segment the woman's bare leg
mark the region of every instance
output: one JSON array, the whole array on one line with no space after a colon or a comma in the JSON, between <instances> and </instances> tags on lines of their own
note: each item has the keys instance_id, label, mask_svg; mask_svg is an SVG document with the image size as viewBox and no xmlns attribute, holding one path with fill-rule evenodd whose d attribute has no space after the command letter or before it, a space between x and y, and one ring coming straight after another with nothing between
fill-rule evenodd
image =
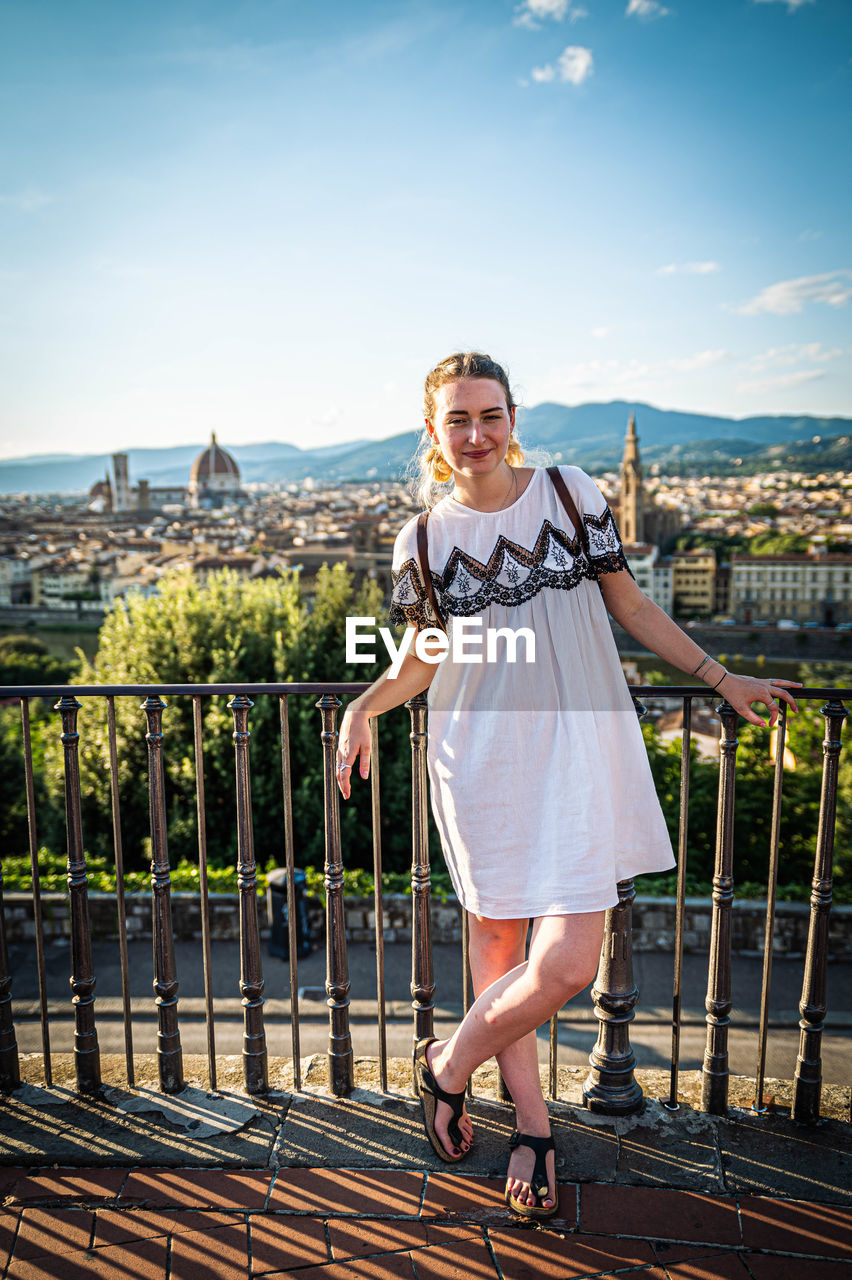
<instances>
[{"instance_id":1,"label":"woman's bare leg","mask_svg":"<svg viewBox=\"0 0 852 1280\"><path fill-rule=\"evenodd\" d=\"M494 920L470 915L470 961L475 995L479 997L487 988L524 961L529 919ZM541 1088L536 1031L531 1031L497 1054L498 1065L515 1106L518 1131L544 1138L550 1134L549 1116ZM535 1162L534 1154L527 1148L517 1148L510 1157L506 1188L521 1203L537 1203L529 1185ZM548 1158L548 1176L555 1195L555 1166L552 1154ZM547 1208L555 1201L549 1195L541 1203Z\"/></svg>"},{"instance_id":2,"label":"woman's bare leg","mask_svg":"<svg viewBox=\"0 0 852 1280\"><path fill-rule=\"evenodd\" d=\"M529 923L528 918L513 920L494 920L469 914L470 964L475 998L480 997L486 989L525 960L526 940ZM516 1092L523 1095L526 1079L530 1071L531 1049L535 1050L535 1033L530 1033L501 1052L496 1059L504 1080L514 1100Z\"/></svg>"},{"instance_id":3,"label":"woman's bare leg","mask_svg":"<svg viewBox=\"0 0 852 1280\"><path fill-rule=\"evenodd\" d=\"M451 1093L461 1090L474 1070L491 1056L503 1057L504 1051L524 1040L593 979L599 960L605 912L598 912L539 918L534 924L529 957L484 989L453 1036L430 1047L429 1064L440 1086ZM515 1098L519 1127L525 1132L546 1136L550 1126L543 1128L546 1112L538 1079L537 1051L535 1061L536 1086L533 1090L532 1073L524 1055L530 1052L523 1044L508 1055L507 1067L516 1087L503 1075ZM534 1202L527 1183L535 1160L529 1150L520 1150L513 1162L513 1173L520 1175L530 1166L525 1178L517 1178L529 1204ZM454 1150L446 1131L450 1108L440 1103L436 1115L436 1132L448 1151ZM549 1156L549 1178L553 1178L552 1160ZM524 1197L513 1189L517 1199Z\"/></svg>"}]
</instances>

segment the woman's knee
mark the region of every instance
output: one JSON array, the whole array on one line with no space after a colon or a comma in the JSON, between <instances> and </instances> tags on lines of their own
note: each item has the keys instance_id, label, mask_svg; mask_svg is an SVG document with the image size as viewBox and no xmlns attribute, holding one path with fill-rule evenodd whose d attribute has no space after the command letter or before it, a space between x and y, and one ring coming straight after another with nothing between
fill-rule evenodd
<instances>
[{"instance_id":1,"label":"woman's knee","mask_svg":"<svg viewBox=\"0 0 852 1280\"><path fill-rule=\"evenodd\" d=\"M548 991L553 998L554 1008L559 1008L583 990L595 979L596 967L565 963L561 964L555 963L553 965L543 964L534 970L533 977L539 989Z\"/></svg>"},{"instance_id":2,"label":"woman's knee","mask_svg":"<svg viewBox=\"0 0 852 1280\"><path fill-rule=\"evenodd\" d=\"M471 946L481 948L491 952L515 953L522 951L525 943L528 921L517 919L493 919L469 914Z\"/></svg>"},{"instance_id":3,"label":"woman's knee","mask_svg":"<svg viewBox=\"0 0 852 1280\"><path fill-rule=\"evenodd\" d=\"M530 958L533 975L538 984L553 991L562 1003L571 998L595 980L601 955L599 945L578 945L574 940L564 940L536 950Z\"/></svg>"},{"instance_id":4,"label":"woman's knee","mask_svg":"<svg viewBox=\"0 0 852 1280\"><path fill-rule=\"evenodd\" d=\"M477 997L489 986L522 962L524 958L527 921L495 920L470 915L470 961L474 990Z\"/></svg>"}]
</instances>

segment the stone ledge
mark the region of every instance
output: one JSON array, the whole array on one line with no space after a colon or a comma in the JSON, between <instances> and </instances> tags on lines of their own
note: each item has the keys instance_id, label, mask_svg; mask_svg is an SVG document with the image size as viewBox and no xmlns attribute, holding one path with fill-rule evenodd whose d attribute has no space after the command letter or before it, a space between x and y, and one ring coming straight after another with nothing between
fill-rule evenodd
<instances>
[{"instance_id":1,"label":"stone ledge","mask_svg":"<svg viewBox=\"0 0 852 1280\"><path fill-rule=\"evenodd\" d=\"M331 1097L324 1055L302 1061L302 1089L294 1091L291 1059L269 1059L270 1093L261 1097L244 1093L241 1057L217 1058L218 1090L212 1097L207 1090L206 1057L185 1057L186 1089L168 1098L159 1093L155 1057L139 1055L135 1060L137 1084L131 1091L124 1083L124 1058L106 1054L102 1060L105 1089L89 1098L75 1094L72 1055L54 1055L53 1086L43 1086L41 1054L22 1057L24 1088L2 1099L0 1165L110 1167L377 1168L446 1170L423 1137L419 1108L410 1091L410 1062L397 1058L388 1062L389 1091L381 1093L376 1058L356 1059L356 1091L346 1100ZM669 1073L658 1070L636 1072L647 1098L643 1113L618 1119L592 1114L581 1105L585 1069L561 1067L558 1078L559 1102L549 1104L557 1147L560 1180L678 1188L711 1193L767 1194L852 1205L852 1155L848 1141L849 1087L823 1088L823 1120L811 1129L795 1125L789 1118L790 1081L766 1081L767 1093L775 1094L776 1112L759 1117L749 1109L754 1085L747 1077L731 1077L729 1114L724 1119L699 1112L700 1072L681 1074L681 1111L669 1112L657 1100L668 1092ZM497 1178L506 1172L506 1140L515 1122L512 1109L496 1100L496 1069L487 1063L474 1077L474 1097L469 1107L479 1134L474 1151L457 1173Z\"/></svg>"},{"instance_id":2,"label":"stone ledge","mask_svg":"<svg viewBox=\"0 0 852 1280\"><path fill-rule=\"evenodd\" d=\"M633 907L633 951L665 952L674 949L675 899L637 894ZM763 954L766 903L759 900L740 899L733 902L731 917L732 950L736 954ZM805 955L810 915L809 904L782 902L776 906L774 955L797 957ZM684 916L684 951L701 954L709 953L712 902L711 898L687 897ZM171 893L172 928L176 939L193 940L202 938L199 894L181 891ZM385 943L411 940L411 895L399 893L383 895L383 932ZM32 895L16 892L4 894L8 942L18 942L35 937ZM210 895L210 929L212 939L239 939L239 894ZM373 897L350 897L344 900L348 941L372 943L376 935ZM434 901L431 908L432 939L436 944L461 942L461 909L455 897L444 902ZM832 960L852 959L852 905L834 905L829 918L829 949ZM117 938L116 900L113 894L90 892L87 897L93 939ZM67 937L70 932L67 893L42 893L41 898L45 940ZM133 892L125 897L128 934L151 936L151 895ZM308 915L314 943L321 943L325 934L324 909L317 899L308 899ZM261 927L261 937L268 938L272 916L270 898L267 894L266 925Z\"/></svg>"}]
</instances>

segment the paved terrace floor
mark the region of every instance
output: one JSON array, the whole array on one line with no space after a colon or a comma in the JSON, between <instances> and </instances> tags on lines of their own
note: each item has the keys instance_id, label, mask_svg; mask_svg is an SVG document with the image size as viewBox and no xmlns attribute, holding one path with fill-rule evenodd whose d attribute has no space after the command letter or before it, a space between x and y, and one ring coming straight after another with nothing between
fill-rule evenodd
<instances>
[{"instance_id":1,"label":"paved terrace floor","mask_svg":"<svg viewBox=\"0 0 852 1280\"><path fill-rule=\"evenodd\" d=\"M57 1054L52 1088L43 1087L39 1055L26 1055L21 1066L27 1083L0 1103L0 1278L104 1277L132 1280L224 1280L291 1275L307 1280L364 1278L520 1280L623 1276L667 1280L831 1280L852 1274L852 1166L848 1087L826 1087L821 1125L797 1127L788 1119L789 1083L770 1082L776 1110L762 1117L748 1110L753 1083L734 1076L728 1118L709 1117L696 1111L698 1076L683 1074L681 1111L669 1113L656 1101L668 1080L664 1072L639 1072L648 1102L643 1115L616 1120L592 1115L579 1104L583 1070L560 1068L560 1103L551 1106L560 1184L558 1218L545 1225L522 1224L509 1213L501 1196L514 1112L494 1099L494 1069L478 1072L471 1112L477 1126L476 1147L462 1167L449 1172L427 1145L409 1088L409 1063L392 1060L388 1094L378 1089L376 1060L357 1060L354 1096L340 1101L328 1095L324 1058L305 1059L302 1089L294 1090L290 1060L270 1059L270 1093L262 1098L245 1095L239 1058L221 1058L217 1093L208 1093L203 1058L185 1058L187 1087L173 1098L159 1094L153 1059L139 1056L137 1088L123 1085L123 1059L106 1054L102 1062L105 1085L99 1096L78 1097L70 1058Z\"/></svg>"}]
</instances>

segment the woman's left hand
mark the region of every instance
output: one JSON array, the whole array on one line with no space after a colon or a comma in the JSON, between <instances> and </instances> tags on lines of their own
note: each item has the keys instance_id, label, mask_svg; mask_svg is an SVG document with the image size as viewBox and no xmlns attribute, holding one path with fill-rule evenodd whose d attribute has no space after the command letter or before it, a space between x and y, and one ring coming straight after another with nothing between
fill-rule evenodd
<instances>
[{"instance_id":1,"label":"woman's left hand","mask_svg":"<svg viewBox=\"0 0 852 1280\"><path fill-rule=\"evenodd\" d=\"M762 727L774 727L780 712L780 700L786 701L796 714L798 708L790 689L802 686L801 682L768 678L762 679L728 673L716 691L746 720ZM768 722L750 708L755 701L765 704L770 717Z\"/></svg>"}]
</instances>

